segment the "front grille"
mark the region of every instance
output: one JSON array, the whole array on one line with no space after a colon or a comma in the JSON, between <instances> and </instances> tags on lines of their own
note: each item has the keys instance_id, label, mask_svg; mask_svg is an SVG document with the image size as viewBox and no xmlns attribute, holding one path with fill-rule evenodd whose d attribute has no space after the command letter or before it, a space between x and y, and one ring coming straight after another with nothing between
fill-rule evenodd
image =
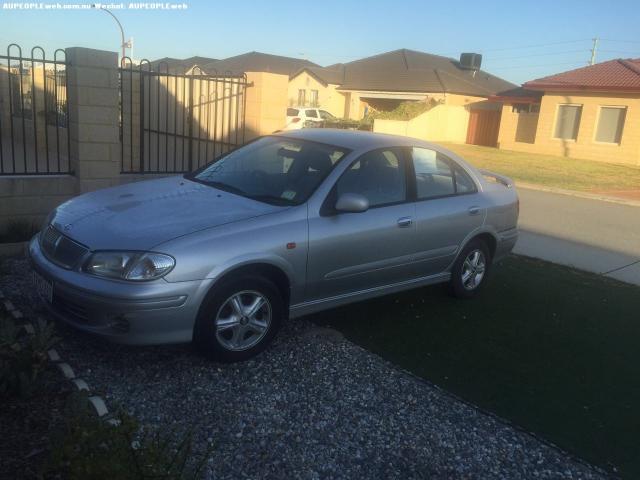
<instances>
[{"instance_id":1,"label":"front grille","mask_svg":"<svg viewBox=\"0 0 640 480\"><path fill-rule=\"evenodd\" d=\"M88 323L89 317L86 308L66 298L54 294L52 305L60 313L79 323Z\"/></svg>"},{"instance_id":2,"label":"front grille","mask_svg":"<svg viewBox=\"0 0 640 480\"><path fill-rule=\"evenodd\" d=\"M51 261L62 267L70 269L77 265L88 251L88 249L59 232L50 224L41 235L41 243L42 249L46 257Z\"/></svg>"}]
</instances>

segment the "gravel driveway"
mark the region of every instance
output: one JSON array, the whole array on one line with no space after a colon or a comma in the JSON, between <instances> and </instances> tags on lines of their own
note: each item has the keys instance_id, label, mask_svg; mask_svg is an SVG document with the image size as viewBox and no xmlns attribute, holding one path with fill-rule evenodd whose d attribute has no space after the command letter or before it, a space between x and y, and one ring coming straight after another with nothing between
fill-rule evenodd
<instances>
[{"instance_id":1,"label":"gravel driveway","mask_svg":"<svg viewBox=\"0 0 640 480\"><path fill-rule=\"evenodd\" d=\"M189 346L135 348L110 345L63 327L58 328L63 340L57 351L94 390L102 393L111 407L118 404L145 424L170 428L193 428L197 448L204 450L209 442L215 447L206 472L206 478L439 478L578 478L582 479L603 478L602 474L528 435L453 398L446 393L395 368L391 364L332 333L301 319L285 325L273 347L253 361L231 365L214 364L196 355ZM43 314L31 292L27 261L10 259L0 264L0 288L26 313Z\"/></svg>"}]
</instances>

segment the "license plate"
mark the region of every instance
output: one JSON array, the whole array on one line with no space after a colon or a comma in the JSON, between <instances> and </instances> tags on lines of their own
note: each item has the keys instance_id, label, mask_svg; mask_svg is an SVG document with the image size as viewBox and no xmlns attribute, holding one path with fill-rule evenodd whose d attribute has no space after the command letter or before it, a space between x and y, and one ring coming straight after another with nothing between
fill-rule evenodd
<instances>
[{"instance_id":1,"label":"license plate","mask_svg":"<svg viewBox=\"0 0 640 480\"><path fill-rule=\"evenodd\" d=\"M44 299L50 303L52 303L53 291L53 283L34 271L33 274L33 282L36 292Z\"/></svg>"}]
</instances>

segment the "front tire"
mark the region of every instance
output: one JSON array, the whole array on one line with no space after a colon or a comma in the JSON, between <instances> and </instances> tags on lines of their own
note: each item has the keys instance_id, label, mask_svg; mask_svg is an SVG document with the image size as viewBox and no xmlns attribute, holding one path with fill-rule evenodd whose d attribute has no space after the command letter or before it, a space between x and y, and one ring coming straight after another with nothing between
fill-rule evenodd
<instances>
[{"instance_id":1,"label":"front tire","mask_svg":"<svg viewBox=\"0 0 640 480\"><path fill-rule=\"evenodd\" d=\"M213 359L224 362L234 362L246 360L263 351L274 338L282 323L285 313L285 305L279 290L271 281L259 276L243 276L223 283L214 289L205 300L200 310L194 331L194 343L201 352Z\"/></svg>"},{"instance_id":2,"label":"front tire","mask_svg":"<svg viewBox=\"0 0 640 480\"><path fill-rule=\"evenodd\" d=\"M452 269L452 274L450 282L451 291L453 295L459 298L472 298L482 289L485 284L491 263L491 255L486 243L479 239L475 239L468 243L458 257Z\"/></svg>"}]
</instances>

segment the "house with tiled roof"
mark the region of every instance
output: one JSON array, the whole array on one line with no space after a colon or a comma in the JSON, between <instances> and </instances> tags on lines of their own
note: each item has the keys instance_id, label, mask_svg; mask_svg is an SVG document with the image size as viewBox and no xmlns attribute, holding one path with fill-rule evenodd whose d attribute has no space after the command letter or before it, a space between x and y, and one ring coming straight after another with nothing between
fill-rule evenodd
<instances>
[{"instance_id":1,"label":"house with tiled roof","mask_svg":"<svg viewBox=\"0 0 640 480\"><path fill-rule=\"evenodd\" d=\"M253 52L206 63L198 61L199 73L214 75L229 73L238 74L257 72L269 75L286 76L288 83L286 95L289 107L319 107L339 118L359 120L374 111L391 111L405 101L425 102L436 106L422 117L411 130L416 135L427 140L465 142L495 146L497 142L501 103L488 100L493 95L516 86L481 69L481 54L463 54L457 59L406 49L400 49L348 62L323 67L305 59ZM171 68L183 68L196 60L165 59L151 63ZM386 122L384 132L403 134L403 125ZM285 107L280 114L283 118L281 128L284 124Z\"/></svg>"},{"instance_id":2,"label":"house with tiled roof","mask_svg":"<svg viewBox=\"0 0 640 480\"><path fill-rule=\"evenodd\" d=\"M424 101L438 104L437 111L430 113L430 135L425 128L422 136L430 140L466 141L469 123L479 122L483 125L492 123L493 129L472 129L470 143L485 143L494 145L497 139L500 103L488 101L489 97L514 85L481 69L481 56L476 54L463 54L457 59L406 49L400 49L342 64L337 64L326 67L304 67L289 79L289 106L317 106L327 110L336 116L357 120L362 118L367 112L392 110L404 101ZM490 132L487 139L476 138L475 132Z\"/></svg>"},{"instance_id":3,"label":"house with tiled roof","mask_svg":"<svg viewBox=\"0 0 640 480\"><path fill-rule=\"evenodd\" d=\"M640 59L616 59L541 78L524 83L522 87L501 92L491 99L503 102L498 145L504 149L526 151L640 166Z\"/></svg>"}]
</instances>

